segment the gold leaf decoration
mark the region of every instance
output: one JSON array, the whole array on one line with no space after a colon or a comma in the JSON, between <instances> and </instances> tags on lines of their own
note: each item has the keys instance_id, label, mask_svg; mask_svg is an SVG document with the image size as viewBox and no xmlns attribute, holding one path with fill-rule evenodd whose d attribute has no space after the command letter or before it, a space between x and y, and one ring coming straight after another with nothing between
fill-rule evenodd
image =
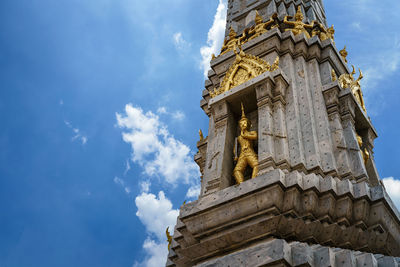
<instances>
[{"instance_id":1,"label":"gold leaf decoration","mask_svg":"<svg viewBox=\"0 0 400 267\"><path fill-rule=\"evenodd\" d=\"M242 50L238 53L236 53L236 58L231 67L227 71L225 76L218 89L210 92L210 96L214 97L232 89L233 88L244 83L249 80L258 76L267 71L273 72L279 68L279 57L276 58L275 62L271 65L267 62L256 56L248 54L245 54Z\"/></svg>"}]
</instances>

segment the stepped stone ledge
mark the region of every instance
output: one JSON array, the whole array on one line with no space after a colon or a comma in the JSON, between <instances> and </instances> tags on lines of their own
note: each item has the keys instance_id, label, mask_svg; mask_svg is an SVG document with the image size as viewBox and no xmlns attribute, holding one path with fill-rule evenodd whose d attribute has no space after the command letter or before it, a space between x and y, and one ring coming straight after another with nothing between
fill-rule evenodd
<instances>
[{"instance_id":1,"label":"stepped stone ledge","mask_svg":"<svg viewBox=\"0 0 400 267\"><path fill-rule=\"evenodd\" d=\"M273 237L318 244L324 244L347 249L357 250L379 254L400 256L400 244L399 214L382 185L371 187L365 182L359 183L353 183L348 180L342 180L328 176L324 178L319 175L313 174L306 175L296 171L288 173L276 169L258 177L205 196L194 202L182 206L176 227L172 248L174 255L180 255L180 260L185 259L191 261L180 266L190 266L205 259L209 258L239 249L243 245Z\"/></svg>"}]
</instances>

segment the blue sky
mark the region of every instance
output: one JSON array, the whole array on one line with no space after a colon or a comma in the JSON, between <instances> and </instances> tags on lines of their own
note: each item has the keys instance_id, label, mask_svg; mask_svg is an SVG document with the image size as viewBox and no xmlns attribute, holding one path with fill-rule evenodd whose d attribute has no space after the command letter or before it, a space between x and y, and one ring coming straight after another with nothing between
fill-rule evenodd
<instances>
[{"instance_id":1,"label":"blue sky","mask_svg":"<svg viewBox=\"0 0 400 267\"><path fill-rule=\"evenodd\" d=\"M204 73L210 54L220 48L224 26L224 3L217 0L37 0L2 0L0 4L0 122L0 266L160 266L165 262L166 246L164 231L167 226L173 227L182 201L195 199L199 181L197 166L192 161L199 128L207 133L208 119L199 106L204 83ZM379 172L395 202L400 203L400 160L398 156L400 125L400 78L398 74L400 61L399 1L354 0L350 1L325 1L328 22L335 25L337 46L340 50L346 44L350 63L362 68L364 75L363 86L368 112L379 134L374 152Z\"/></svg>"}]
</instances>

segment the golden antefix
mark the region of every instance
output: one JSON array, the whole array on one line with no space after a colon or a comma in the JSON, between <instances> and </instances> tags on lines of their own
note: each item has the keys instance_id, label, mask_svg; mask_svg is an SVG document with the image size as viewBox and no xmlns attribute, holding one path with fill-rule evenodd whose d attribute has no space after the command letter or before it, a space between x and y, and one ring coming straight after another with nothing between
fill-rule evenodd
<instances>
[{"instance_id":1,"label":"golden antefix","mask_svg":"<svg viewBox=\"0 0 400 267\"><path fill-rule=\"evenodd\" d=\"M244 110L243 104L241 104L242 113L242 117L239 121L239 125L241 133L237 139L240 145L241 149L240 153L239 158L235 157L235 161L237 161L236 165L234 169L233 174L238 185L244 181L244 173L248 165L253 169L251 178L255 178L258 174L258 158L253 148L253 141L257 140L258 136L256 131L249 131L250 127L250 121L246 118Z\"/></svg>"}]
</instances>

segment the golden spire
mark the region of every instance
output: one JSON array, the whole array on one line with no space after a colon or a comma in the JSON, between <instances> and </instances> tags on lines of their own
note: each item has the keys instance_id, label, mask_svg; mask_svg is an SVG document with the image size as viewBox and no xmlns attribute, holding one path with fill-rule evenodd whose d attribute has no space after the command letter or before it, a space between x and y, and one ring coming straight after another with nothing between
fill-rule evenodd
<instances>
[{"instance_id":1,"label":"golden spire","mask_svg":"<svg viewBox=\"0 0 400 267\"><path fill-rule=\"evenodd\" d=\"M257 10L256 13L255 20L256 24L259 24L263 22L263 19L259 14Z\"/></svg>"},{"instance_id":2,"label":"golden spire","mask_svg":"<svg viewBox=\"0 0 400 267\"><path fill-rule=\"evenodd\" d=\"M168 250L170 250L170 248L172 241L172 237L169 232L169 227L167 227L166 231L166 235L168 243Z\"/></svg>"},{"instance_id":3,"label":"golden spire","mask_svg":"<svg viewBox=\"0 0 400 267\"><path fill-rule=\"evenodd\" d=\"M299 5L297 9L297 11L295 15L296 20L297 19L300 18L298 19L302 18L300 19L303 20L304 16L301 10L301 6Z\"/></svg>"},{"instance_id":4,"label":"golden spire","mask_svg":"<svg viewBox=\"0 0 400 267\"><path fill-rule=\"evenodd\" d=\"M201 129L199 129L199 133L200 141L203 141L204 139L203 133Z\"/></svg>"},{"instance_id":5,"label":"golden spire","mask_svg":"<svg viewBox=\"0 0 400 267\"><path fill-rule=\"evenodd\" d=\"M242 101L241 103L241 107L242 115L241 119L246 119L244 108Z\"/></svg>"}]
</instances>

